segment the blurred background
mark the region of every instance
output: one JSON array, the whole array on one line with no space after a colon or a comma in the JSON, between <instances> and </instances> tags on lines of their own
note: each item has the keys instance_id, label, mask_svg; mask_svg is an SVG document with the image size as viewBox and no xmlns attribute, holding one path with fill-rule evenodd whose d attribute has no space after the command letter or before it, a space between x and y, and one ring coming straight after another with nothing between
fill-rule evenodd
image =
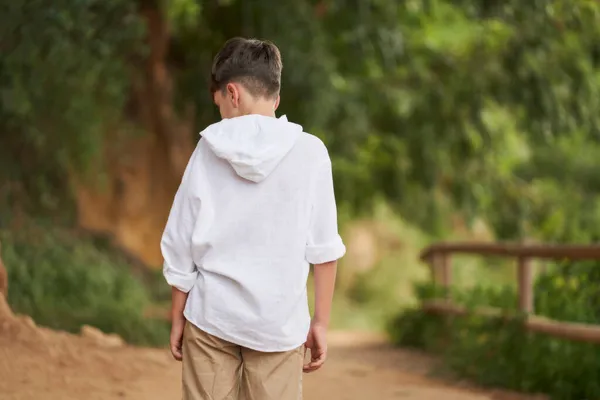
<instances>
[{"instance_id":1,"label":"blurred background","mask_svg":"<svg viewBox=\"0 0 600 400\"><path fill-rule=\"evenodd\" d=\"M411 307L430 293L428 269L417 260L421 249L438 240L523 241L594 244L600 236L600 2L591 0L14 0L0 4L0 255L8 276L7 302L16 313L27 315L38 325L78 333L82 325L91 325L135 345L162 346L169 340L168 304L170 291L161 277L160 237L183 170L203 128L219 118L208 89L211 59L226 39L237 35L270 39L281 49L284 65L280 112L324 140L332 156L341 229L349 251L340 268L334 319L335 329L387 332L395 343L437 351L455 373L481 383L570 399L600 398L600 351L594 346L536 337L469 319L454 328L457 334L441 348L430 339L440 322ZM548 264L536 277L536 312L557 319L600 324L600 264L592 262ZM454 293L462 302L516 307L515 268L511 261L454 257Z\"/></svg>"}]
</instances>

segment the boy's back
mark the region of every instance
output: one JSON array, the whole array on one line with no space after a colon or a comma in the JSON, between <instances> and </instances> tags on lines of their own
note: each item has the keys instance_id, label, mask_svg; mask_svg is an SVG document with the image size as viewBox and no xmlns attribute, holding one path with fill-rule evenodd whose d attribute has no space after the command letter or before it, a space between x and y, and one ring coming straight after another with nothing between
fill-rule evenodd
<instances>
[{"instance_id":1,"label":"boy's back","mask_svg":"<svg viewBox=\"0 0 600 400\"><path fill-rule=\"evenodd\" d=\"M176 358L181 358L181 343L185 319L190 323L184 354L184 397L190 399L215 398L237 398L235 393L241 382L235 379L239 367L247 374L246 386L263 386L243 389L247 397L264 400L296 398L294 384L302 370L301 349L305 342L313 351L313 364L306 366L306 370L316 369L323 363L326 350L324 331L328 322L336 260L344 255L345 248L337 231L337 221L330 159L323 143L315 137L304 132L301 126L273 116L280 97L273 106L267 95L262 102L245 91L252 85L244 74L238 87L232 84L233 78L227 78L226 92L218 88L214 99L226 118L204 130L200 141L190 160L174 202L161 244L165 260L164 275L173 288L173 309L172 350ZM238 360L231 364L221 389L214 389L215 381L202 378L207 372L197 370L203 362L209 365L227 363L233 355ZM254 375L270 359L291 382L276 389ZM324 265L315 272L317 291L317 315L311 325L306 288L309 264ZM237 51L249 53L238 57L243 60L254 57L265 62L272 60L263 42L239 40ZM235 50L226 45L221 54L225 65L235 62ZM239 352L213 352L217 348L239 348ZM272 398L267 393L273 390L280 393ZM249 106L243 111L242 102ZM210 375L218 373L209 368ZM273 107L270 112L262 108Z\"/></svg>"},{"instance_id":2,"label":"boy's back","mask_svg":"<svg viewBox=\"0 0 600 400\"><path fill-rule=\"evenodd\" d=\"M188 201L181 211L185 224L193 224L191 237L192 261L197 270L189 275L189 284L193 284L185 312L186 319L204 331L229 341L260 351L286 351L298 347L306 338L310 323L306 292L306 282L309 270L309 262L317 264L328 258L323 249L316 248L310 243L322 243L324 238L330 242L329 257L335 258L343 255L344 247L338 235L331 179L331 166L325 145L314 136L302 132L301 126L287 122L285 117L278 119L257 115L249 115L217 123L206 129L192 157L182 183L188 187ZM178 247L177 233L182 229L178 221L167 231L163 241L163 252L167 266L177 264L173 259L183 252Z\"/></svg>"}]
</instances>

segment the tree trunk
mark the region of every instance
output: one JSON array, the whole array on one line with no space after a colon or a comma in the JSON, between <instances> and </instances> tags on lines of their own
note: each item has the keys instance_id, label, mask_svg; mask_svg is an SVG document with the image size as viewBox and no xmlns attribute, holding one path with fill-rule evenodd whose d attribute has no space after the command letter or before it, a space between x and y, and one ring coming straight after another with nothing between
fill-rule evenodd
<instances>
[{"instance_id":1,"label":"tree trunk","mask_svg":"<svg viewBox=\"0 0 600 400\"><path fill-rule=\"evenodd\" d=\"M151 52L140 68L140 73L133 78L133 87L128 112L135 125L143 129L144 134L138 137L126 139L116 131L107 133L104 159L106 167L103 186L79 177L74 177L79 225L85 229L111 236L117 245L150 266L159 266L162 261L159 243L174 195L193 149L193 114L189 111L184 121L176 115L173 105L173 85L166 61L168 50L169 35L167 23L158 6L144 2L139 11L146 22L148 35L147 44Z\"/></svg>"},{"instance_id":2,"label":"tree trunk","mask_svg":"<svg viewBox=\"0 0 600 400\"><path fill-rule=\"evenodd\" d=\"M4 296L5 298L8 294L8 279L7 272L2 260L1 243L0 244L0 297Z\"/></svg>"}]
</instances>

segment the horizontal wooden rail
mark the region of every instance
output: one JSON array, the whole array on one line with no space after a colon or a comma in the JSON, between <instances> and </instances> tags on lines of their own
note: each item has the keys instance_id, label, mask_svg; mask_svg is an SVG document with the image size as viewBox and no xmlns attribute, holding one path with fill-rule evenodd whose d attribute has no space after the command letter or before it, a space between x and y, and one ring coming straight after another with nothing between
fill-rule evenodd
<instances>
[{"instance_id":1,"label":"horizontal wooden rail","mask_svg":"<svg viewBox=\"0 0 600 400\"><path fill-rule=\"evenodd\" d=\"M546 334L556 337L577 341L600 344L600 326L596 325L577 323L563 322L537 316L529 315L524 316L523 325L528 331ZM473 315L496 319L515 320L519 318L519 315L513 312L508 312L501 309L489 307L479 307L471 309L442 300L433 300L422 303L423 310L429 313L463 316Z\"/></svg>"},{"instance_id":2,"label":"horizontal wooden rail","mask_svg":"<svg viewBox=\"0 0 600 400\"><path fill-rule=\"evenodd\" d=\"M490 243L480 242L470 242L460 243L448 242L435 244L425 249L420 256L421 260L426 261L435 254L464 254L488 256L522 257L531 258L560 260L564 259L575 260L600 260L600 245L555 245L533 244Z\"/></svg>"},{"instance_id":3,"label":"horizontal wooden rail","mask_svg":"<svg viewBox=\"0 0 600 400\"><path fill-rule=\"evenodd\" d=\"M423 302L422 307L425 312L452 315L476 315L485 317L510 319L523 318L523 327L532 332L543 333L551 336L584 342L600 344L600 325L593 325L558 321L534 315L533 270L530 261L535 258L540 259L565 260L600 260L600 245L555 245L467 242L465 243L440 243L430 246L421 253L421 259L429 264L431 270L434 283L443 289L443 299L435 299ZM463 254L486 256L501 256L517 258L518 276L519 313L488 307L478 307L472 310L453 303L450 298L452 277L452 269L451 256L456 253Z\"/></svg>"}]
</instances>

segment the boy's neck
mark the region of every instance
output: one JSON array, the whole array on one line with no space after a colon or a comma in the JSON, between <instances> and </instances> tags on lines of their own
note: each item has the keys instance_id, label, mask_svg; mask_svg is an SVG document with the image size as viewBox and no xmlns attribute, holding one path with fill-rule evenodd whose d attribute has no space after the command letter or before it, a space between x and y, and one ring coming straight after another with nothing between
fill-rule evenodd
<instances>
[{"instance_id":1,"label":"boy's neck","mask_svg":"<svg viewBox=\"0 0 600 400\"><path fill-rule=\"evenodd\" d=\"M273 102L260 101L253 104L246 109L242 111L241 115L261 115L269 117L275 117L275 111Z\"/></svg>"}]
</instances>

